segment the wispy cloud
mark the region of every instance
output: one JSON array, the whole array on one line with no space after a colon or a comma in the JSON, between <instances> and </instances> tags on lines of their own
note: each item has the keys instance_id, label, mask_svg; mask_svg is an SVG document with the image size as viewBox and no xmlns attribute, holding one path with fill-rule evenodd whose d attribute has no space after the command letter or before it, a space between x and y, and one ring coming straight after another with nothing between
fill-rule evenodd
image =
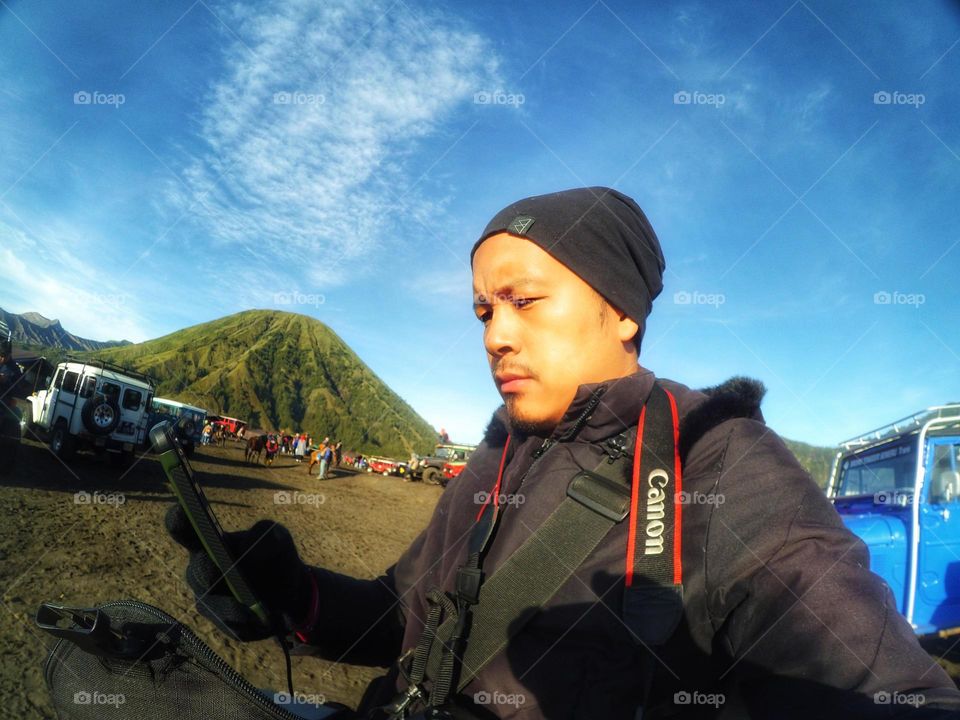
<instances>
[{"instance_id":1,"label":"wispy cloud","mask_svg":"<svg viewBox=\"0 0 960 720\"><path fill-rule=\"evenodd\" d=\"M275 260L274 267L299 267L314 286L338 284L334 263L366 257L389 242L398 223L425 220L438 211L439 201L412 187L418 181L410 160L422 141L438 131L454 111L481 89L495 85L496 61L485 41L450 18L435 12L412 12L405 4L336 2L320 4L305 0L237 5L221 16L234 33L225 34L224 75L211 84L198 130L206 150L183 170L184 183L171 183L167 194L177 215L184 213L217 243L252 250L258 256Z\"/></svg>"},{"instance_id":2,"label":"wispy cloud","mask_svg":"<svg viewBox=\"0 0 960 720\"><path fill-rule=\"evenodd\" d=\"M11 312L39 311L43 314L55 313L66 330L80 336L97 340L120 340L143 341L150 336L139 308L145 299L137 291L124 289L110 283L103 270L90 265L67 248L79 244L68 241L68 236L62 234L53 242L18 229L0 220L0 266L2 270L3 286L0 292L0 306Z\"/></svg>"}]
</instances>

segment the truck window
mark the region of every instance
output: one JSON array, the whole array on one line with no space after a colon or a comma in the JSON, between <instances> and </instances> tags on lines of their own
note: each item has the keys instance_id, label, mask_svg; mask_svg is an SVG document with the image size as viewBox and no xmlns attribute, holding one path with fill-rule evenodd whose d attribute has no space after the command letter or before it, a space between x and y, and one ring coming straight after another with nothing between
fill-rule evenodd
<instances>
[{"instance_id":1,"label":"truck window","mask_svg":"<svg viewBox=\"0 0 960 720\"><path fill-rule=\"evenodd\" d=\"M60 389L62 385L64 370L63 368L59 368L57 371L52 384L52 387L56 389Z\"/></svg>"},{"instance_id":2,"label":"truck window","mask_svg":"<svg viewBox=\"0 0 960 720\"><path fill-rule=\"evenodd\" d=\"M90 398L94 393L96 382L96 378L92 376L87 376L83 378L79 395L83 398Z\"/></svg>"},{"instance_id":3,"label":"truck window","mask_svg":"<svg viewBox=\"0 0 960 720\"><path fill-rule=\"evenodd\" d=\"M841 464L837 496L859 496L899 490L913 490L916 471L916 451L913 443L901 443L872 449L846 457Z\"/></svg>"},{"instance_id":4,"label":"truck window","mask_svg":"<svg viewBox=\"0 0 960 720\"><path fill-rule=\"evenodd\" d=\"M960 487L957 487L956 475L950 475L960 470L960 442L951 444L936 444L933 449L934 453L932 471L928 480L929 494L928 498L930 502L941 502L944 497L957 499ZM953 490L949 495L943 495L949 484Z\"/></svg>"},{"instance_id":5,"label":"truck window","mask_svg":"<svg viewBox=\"0 0 960 720\"><path fill-rule=\"evenodd\" d=\"M104 381L101 386L100 390L103 395L116 401L118 401L120 396L120 386L114 383Z\"/></svg>"},{"instance_id":6,"label":"truck window","mask_svg":"<svg viewBox=\"0 0 960 720\"><path fill-rule=\"evenodd\" d=\"M67 371L64 376L63 383L61 389L66 392L76 392L76 388L79 377L78 372Z\"/></svg>"},{"instance_id":7,"label":"truck window","mask_svg":"<svg viewBox=\"0 0 960 720\"><path fill-rule=\"evenodd\" d=\"M128 410L136 410L139 408L142 398L142 393L138 390L132 389L128 389L124 391L122 407Z\"/></svg>"}]
</instances>

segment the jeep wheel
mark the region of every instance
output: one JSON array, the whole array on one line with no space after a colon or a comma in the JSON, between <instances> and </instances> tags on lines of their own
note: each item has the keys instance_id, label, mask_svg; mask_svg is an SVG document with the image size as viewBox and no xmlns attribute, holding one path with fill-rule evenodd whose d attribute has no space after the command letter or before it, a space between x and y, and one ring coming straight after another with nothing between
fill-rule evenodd
<instances>
[{"instance_id":1,"label":"jeep wheel","mask_svg":"<svg viewBox=\"0 0 960 720\"><path fill-rule=\"evenodd\" d=\"M423 482L436 485L440 484L440 471L434 467L426 467L422 473L422 478Z\"/></svg>"},{"instance_id":2,"label":"jeep wheel","mask_svg":"<svg viewBox=\"0 0 960 720\"><path fill-rule=\"evenodd\" d=\"M50 447L53 453L60 459L66 461L72 458L75 448L75 442L73 437L69 434L66 421L61 418L56 424L52 432L50 443Z\"/></svg>"},{"instance_id":3,"label":"jeep wheel","mask_svg":"<svg viewBox=\"0 0 960 720\"><path fill-rule=\"evenodd\" d=\"M194 435L196 428L193 420L185 417L179 419L177 422L177 430L183 435L187 437L191 437Z\"/></svg>"},{"instance_id":4,"label":"jeep wheel","mask_svg":"<svg viewBox=\"0 0 960 720\"><path fill-rule=\"evenodd\" d=\"M102 395L96 395L85 402L81 412L81 417L84 427L92 434L96 436L107 436L116 428L120 420L120 408L115 400Z\"/></svg>"}]
</instances>

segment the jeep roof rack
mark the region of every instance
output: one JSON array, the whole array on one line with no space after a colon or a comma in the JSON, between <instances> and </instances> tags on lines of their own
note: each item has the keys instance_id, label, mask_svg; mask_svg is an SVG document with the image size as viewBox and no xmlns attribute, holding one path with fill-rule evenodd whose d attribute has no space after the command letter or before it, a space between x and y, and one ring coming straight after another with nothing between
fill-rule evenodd
<instances>
[{"instance_id":1,"label":"jeep roof rack","mask_svg":"<svg viewBox=\"0 0 960 720\"><path fill-rule=\"evenodd\" d=\"M923 425L932 420L942 420L942 423L937 423L937 429L952 427L960 428L960 403L950 403L939 406L932 406L880 427L840 443L840 447L847 451L874 445L892 438L918 431Z\"/></svg>"},{"instance_id":2,"label":"jeep roof rack","mask_svg":"<svg viewBox=\"0 0 960 720\"><path fill-rule=\"evenodd\" d=\"M155 388L158 384L157 380L148 374L128 368L124 366L104 360L95 358L83 358L71 355L66 355L63 361L68 362L80 363L90 367L99 368L126 375L149 384Z\"/></svg>"}]
</instances>

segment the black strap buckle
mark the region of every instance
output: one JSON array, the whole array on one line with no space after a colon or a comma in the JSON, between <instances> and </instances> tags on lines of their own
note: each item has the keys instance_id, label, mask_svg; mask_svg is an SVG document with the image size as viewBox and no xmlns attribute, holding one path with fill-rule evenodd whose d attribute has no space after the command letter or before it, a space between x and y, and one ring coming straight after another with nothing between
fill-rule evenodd
<instances>
[{"instance_id":1,"label":"black strap buckle","mask_svg":"<svg viewBox=\"0 0 960 720\"><path fill-rule=\"evenodd\" d=\"M630 491L625 487L596 473L584 470L578 473L568 484L567 495L578 502L608 519L618 523L627 517L630 511Z\"/></svg>"},{"instance_id":2,"label":"black strap buckle","mask_svg":"<svg viewBox=\"0 0 960 720\"><path fill-rule=\"evenodd\" d=\"M477 604L479 600L479 591L484 578L484 574L480 568L473 568L465 566L461 566L457 571L456 582L456 590L458 599L471 605Z\"/></svg>"}]
</instances>

